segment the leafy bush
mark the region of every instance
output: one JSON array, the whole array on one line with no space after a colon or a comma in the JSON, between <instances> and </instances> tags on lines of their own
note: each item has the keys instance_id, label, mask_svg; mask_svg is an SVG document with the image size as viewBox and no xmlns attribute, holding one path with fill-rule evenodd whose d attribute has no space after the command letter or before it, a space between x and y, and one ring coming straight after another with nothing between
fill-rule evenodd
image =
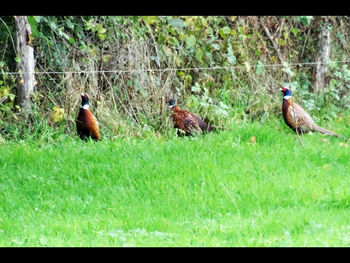
<instances>
[{"instance_id":1,"label":"leafy bush","mask_svg":"<svg viewBox=\"0 0 350 263\"><path fill-rule=\"evenodd\" d=\"M80 103L80 92L88 92L91 98L91 109L100 121L103 137L112 138L123 136L145 136L149 133L166 134L172 125L169 112L164 102L164 95L173 96L181 107L195 112L217 125L226 126L239 119L262 121L272 117L280 117L281 96L278 89L282 84L291 85L298 100L310 111L319 111L324 108L330 109L328 117L349 107L349 69L345 63L330 64L328 89L321 95L313 94L313 65L295 66L295 63L314 62L317 53L319 18L307 16L293 17L264 17L264 23L276 40L278 48L286 63L282 64L276 51L267 37L258 17L174 16L108 16L104 17L88 16L77 17L67 16L35 16L28 17L33 33L37 72L48 72L36 74L37 86L33 99L38 122L31 120L33 125L60 130L71 135L75 133L75 121ZM0 92L2 124L19 129L20 125L10 126L15 124L13 105L17 79L13 76L0 75ZM349 53L349 38L347 28L349 17L332 17L332 60L346 60ZM14 33L12 17L4 17L1 24L0 42L4 45L0 67L0 71L16 71L15 54L10 40ZM22 127L35 130L29 125Z\"/></svg>"}]
</instances>

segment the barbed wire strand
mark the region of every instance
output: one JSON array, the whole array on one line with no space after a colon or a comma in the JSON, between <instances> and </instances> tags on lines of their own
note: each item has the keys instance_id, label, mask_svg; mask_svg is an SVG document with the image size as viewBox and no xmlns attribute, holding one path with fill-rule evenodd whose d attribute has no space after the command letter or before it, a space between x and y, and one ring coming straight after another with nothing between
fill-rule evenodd
<instances>
[{"instance_id":1,"label":"barbed wire strand","mask_svg":"<svg viewBox=\"0 0 350 263\"><path fill-rule=\"evenodd\" d=\"M41 74L83 74L106 73L125 73L148 72L157 72L176 71L180 71L203 70L214 70L223 69L232 70L236 68L245 68L268 67L281 67L286 68L290 66L302 66L322 64L341 63L350 63L350 61L330 61L326 62L311 62L295 63L287 64L289 63L281 64L260 64L260 63L253 65L248 64L235 66L225 66L203 67L177 68L165 68L161 69L157 68L147 69L121 69L109 70L83 71L85 70L77 71L43 71L31 72L32 73L40 75ZM16 75L25 74L30 72L10 72L0 71L0 75Z\"/></svg>"}]
</instances>

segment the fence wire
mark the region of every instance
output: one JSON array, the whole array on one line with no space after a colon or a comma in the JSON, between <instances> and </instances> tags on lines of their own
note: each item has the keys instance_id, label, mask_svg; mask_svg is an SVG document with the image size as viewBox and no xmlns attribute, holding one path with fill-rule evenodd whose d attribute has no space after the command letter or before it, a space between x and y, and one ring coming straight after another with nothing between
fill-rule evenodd
<instances>
[{"instance_id":1,"label":"fence wire","mask_svg":"<svg viewBox=\"0 0 350 263\"><path fill-rule=\"evenodd\" d=\"M320 64L343 63L343 64L350 63L350 61L329 61L327 62L311 62L295 63L287 64L289 63L279 64L263 64L257 63L259 64L252 65L248 63L244 65L230 66L199 67L179 68L167 68L159 69L161 68L139 69L126 69L104 70L100 70L92 71L88 70L74 71L46 71L24 72L10 72L0 71L0 75L10 75L31 74L39 74L37 75L44 74L84 74L107 73L127 73L150 72L155 72L178 71L183 71L206 70L217 70L221 69L228 70L233 70L239 68L245 68L250 67L248 68L265 67L276 67L287 68L290 66L294 67L297 66L310 66Z\"/></svg>"}]
</instances>

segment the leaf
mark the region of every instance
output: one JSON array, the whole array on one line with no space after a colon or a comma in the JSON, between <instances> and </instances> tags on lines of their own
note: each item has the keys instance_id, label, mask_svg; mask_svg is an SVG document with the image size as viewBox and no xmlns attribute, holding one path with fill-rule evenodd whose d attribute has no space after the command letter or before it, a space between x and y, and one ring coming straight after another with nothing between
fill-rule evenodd
<instances>
[{"instance_id":1,"label":"leaf","mask_svg":"<svg viewBox=\"0 0 350 263\"><path fill-rule=\"evenodd\" d=\"M94 20L92 17L90 20L85 23L85 29L87 30L91 30L94 26Z\"/></svg>"},{"instance_id":2,"label":"leaf","mask_svg":"<svg viewBox=\"0 0 350 263\"><path fill-rule=\"evenodd\" d=\"M225 39L227 38L227 34L228 36L231 32L231 29L227 26L225 26L219 30L219 33L222 38Z\"/></svg>"},{"instance_id":3,"label":"leaf","mask_svg":"<svg viewBox=\"0 0 350 263\"><path fill-rule=\"evenodd\" d=\"M209 27L205 30L206 34L211 35L213 35L213 29L210 27Z\"/></svg>"},{"instance_id":4,"label":"leaf","mask_svg":"<svg viewBox=\"0 0 350 263\"><path fill-rule=\"evenodd\" d=\"M160 67L159 57L157 56L151 56L151 59L156 62L156 64Z\"/></svg>"},{"instance_id":5,"label":"leaf","mask_svg":"<svg viewBox=\"0 0 350 263\"><path fill-rule=\"evenodd\" d=\"M183 71L179 71L177 74L179 77L184 78L185 74Z\"/></svg>"},{"instance_id":6,"label":"leaf","mask_svg":"<svg viewBox=\"0 0 350 263\"><path fill-rule=\"evenodd\" d=\"M177 35L177 31L172 27L168 27L168 30L171 34L176 35Z\"/></svg>"},{"instance_id":7,"label":"leaf","mask_svg":"<svg viewBox=\"0 0 350 263\"><path fill-rule=\"evenodd\" d=\"M278 45L280 46L284 46L286 43L287 42L283 39L281 37L278 41Z\"/></svg>"},{"instance_id":8,"label":"leaf","mask_svg":"<svg viewBox=\"0 0 350 263\"><path fill-rule=\"evenodd\" d=\"M57 106L55 106L51 112L50 116L52 121L56 123L62 121L64 118L64 108L61 108Z\"/></svg>"},{"instance_id":9,"label":"leaf","mask_svg":"<svg viewBox=\"0 0 350 263\"><path fill-rule=\"evenodd\" d=\"M224 33L228 35L229 33L230 35L231 30L228 26L224 26L222 29Z\"/></svg>"},{"instance_id":10,"label":"leaf","mask_svg":"<svg viewBox=\"0 0 350 263\"><path fill-rule=\"evenodd\" d=\"M74 29L74 25L69 18L68 20L67 18L66 23L67 26L69 27L67 28Z\"/></svg>"},{"instance_id":11,"label":"leaf","mask_svg":"<svg viewBox=\"0 0 350 263\"><path fill-rule=\"evenodd\" d=\"M192 48L194 47L196 43L196 39L194 35L190 35L190 36L186 38L186 43L188 48Z\"/></svg>"},{"instance_id":12,"label":"leaf","mask_svg":"<svg viewBox=\"0 0 350 263\"><path fill-rule=\"evenodd\" d=\"M172 18L168 20L168 25L172 26L170 27L175 27L181 29L183 29L185 26L184 21L182 19L178 18Z\"/></svg>"},{"instance_id":13,"label":"leaf","mask_svg":"<svg viewBox=\"0 0 350 263\"><path fill-rule=\"evenodd\" d=\"M111 55L107 54L108 55L103 55L102 57L102 61L106 63L107 62L110 60Z\"/></svg>"},{"instance_id":14,"label":"leaf","mask_svg":"<svg viewBox=\"0 0 350 263\"><path fill-rule=\"evenodd\" d=\"M59 32L58 30L59 35L64 37L65 39L69 40L71 37L63 31L65 29L63 28L59 28Z\"/></svg>"},{"instance_id":15,"label":"leaf","mask_svg":"<svg viewBox=\"0 0 350 263\"><path fill-rule=\"evenodd\" d=\"M38 37L39 35L39 33L37 27L37 23L36 19L32 16L28 16L28 22L30 26L32 31L32 35L35 37Z\"/></svg>"},{"instance_id":16,"label":"leaf","mask_svg":"<svg viewBox=\"0 0 350 263\"><path fill-rule=\"evenodd\" d=\"M7 85L6 88L5 86L2 92L2 96L6 96L10 94L10 89Z\"/></svg>"},{"instance_id":17,"label":"leaf","mask_svg":"<svg viewBox=\"0 0 350 263\"><path fill-rule=\"evenodd\" d=\"M146 16L145 15L144 20L147 24L152 25L157 22L158 18L157 16Z\"/></svg>"},{"instance_id":18,"label":"leaf","mask_svg":"<svg viewBox=\"0 0 350 263\"><path fill-rule=\"evenodd\" d=\"M195 57L199 62L203 63L203 59L202 61L203 55L203 51L201 49L197 49L195 56Z\"/></svg>"},{"instance_id":19,"label":"leaf","mask_svg":"<svg viewBox=\"0 0 350 263\"><path fill-rule=\"evenodd\" d=\"M262 75L263 73L263 68L264 70L263 65L259 60L258 63L256 67L256 74L258 75Z\"/></svg>"},{"instance_id":20,"label":"leaf","mask_svg":"<svg viewBox=\"0 0 350 263\"><path fill-rule=\"evenodd\" d=\"M57 29L57 26L55 22L54 21L50 21L49 24L52 29L55 30Z\"/></svg>"},{"instance_id":21,"label":"leaf","mask_svg":"<svg viewBox=\"0 0 350 263\"><path fill-rule=\"evenodd\" d=\"M233 65L235 65L237 60L236 59L236 58L233 53L232 47L229 43L227 50L227 58L229 63Z\"/></svg>"},{"instance_id":22,"label":"leaf","mask_svg":"<svg viewBox=\"0 0 350 263\"><path fill-rule=\"evenodd\" d=\"M143 97L146 97L147 96L147 92L141 85L137 79L134 79L133 83L134 85L135 90L140 92Z\"/></svg>"},{"instance_id":23,"label":"leaf","mask_svg":"<svg viewBox=\"0 0 350 263\"><path fill-rule=\"evenodd\" d=\"M198 82L196 82L194 86L191 87L191 91L194 92L200 92L201 90L201 88Z\"/></svg>"},{"instance_id":24,"label":"leaf","mask_svg":"<svg viewBox=\"0 0 350 263\"><path fill-rule=\"evenodd\" d=\"M8 94L8 99L9 97L10 101L14 101L15 97L15 95L13 94Z\"/></svg>"},{"instance_id":25,"label":"leaf","mask_svg":"<svg viewBox=\"0 0 350 263\"><path fill-rule=\"evenodd\" d=\"M220 45L215 43L213 43L211 44L214 49L216 50L220 50Z\"/></svg>"},{"instance_id":26,"label":"leaf","mask_svg":"<svg viewBox=\"0 0 350 263\"><path fill-rule=\"evenodd\" d=\"M227 37L225 33L224 33L222 29L219 30L219 35L222 37L220 38L227 39Z\"/></svg>"},{"instance_id":27,"label":"leaf","mask_svg":"<svg viewBox=\"0 0 350 263\"><path fill-rule=\"evenodd\" d=\"M40 23L42 19L42 16L33 16L33 17L37 23Z\"/></svg>"},{"instance_id":28,"label":"leaf","mask_svg":"<svg viewBox=\"0 0 350 263\"><path fill-rule=\"evenodd\" d=\"M291 28L290 30L293 34L294 36L298 34L299 33L299 29L295 28Z\"/></svg>"},{"instance_id":29,"label":"leaf","mask_svg":"<svg viewBox=\"0 0 350 263\"><path fill-rule=\"evenodd\" d=\"M342 77L342 73L340 71L336 71L334 74L336 77L341 78Z\"/></svg>"},{"instance_id":30,"label":"leaf","mask_svg":"<svg viewBox=\"0 0 350 263\"><path fill-rule=\"evenodd\" d=\"M303 23L304 25L309 26L311 22L311 21L313 18L313 16L300 16L299 21Z\"/></svg>"},{"instance_id":31,"label":"leaf","mask_svg":"<svg viewBox=\"0 0 350 263\"><path fill-rule=\"evenodd\" d=\"M208 27L208 23L206 18L202 17L200 17L201 22L203 26Z\"/></svg>"}]
</instances>

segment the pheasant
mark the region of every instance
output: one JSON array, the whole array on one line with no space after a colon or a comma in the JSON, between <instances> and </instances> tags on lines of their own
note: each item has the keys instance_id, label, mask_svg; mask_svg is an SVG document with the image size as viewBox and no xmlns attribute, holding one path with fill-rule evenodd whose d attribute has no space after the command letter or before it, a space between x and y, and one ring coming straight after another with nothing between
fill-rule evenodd
<instances>
[{"instance_id":1,"label":"pheasant","mask_svg":"<svg viewBox=\"0 0 350 263\"><path fill-rule=\"evenodd\" d=\"M89 98L87 94L86 93L82 93L81 95L82 101L76 123L77 132L81 139L85 140L89 137L90 137L95 140L100 140L99 125L97 120L93 114L89 111Z\"/></svg>"},{"instance_id":2,"label":"pheasant","mask_svg":"<svg viewBox=\"0 0 350 263\"><path fill-rule=\"evenodd\" d=\"M282 87L280 90L282 91L284 98L283 96L282 112L284 120L289 127L294 131L300 134L309 132L313 132L315 131L320 133L338 137L343 138L343 136L339 135L332 131L323 128L318 126L304 109L300 106L292 101L291 95L291 91L286 87Z\"/></svg>"},{"instance_id":3,"label":"pheasant","mask_svg":"<svg viewBox=\"0 0 350 263\"><path fill-rule=\"evenodd\" d=\"M196 133L203 133L207 131L208 132L212 131L216 129L213 125L209 125L199 117L196 115L187 111L181 109L176 105L174 100L167 97L166 102L170 109L172 109L173 113L174 128L178 128L178 135L181 135L181 132L184 132L187 137Z\"/></svg>"}]
</instances>

